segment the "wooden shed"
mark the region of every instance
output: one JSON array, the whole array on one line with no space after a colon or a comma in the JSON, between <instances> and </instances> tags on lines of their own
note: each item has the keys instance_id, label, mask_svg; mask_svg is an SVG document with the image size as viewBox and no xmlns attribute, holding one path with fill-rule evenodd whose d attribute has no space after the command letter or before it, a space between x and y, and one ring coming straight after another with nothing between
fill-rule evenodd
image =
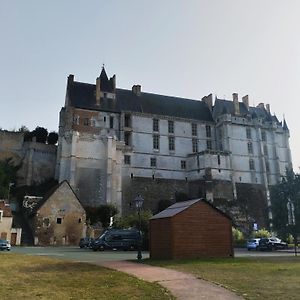
<instances>
[{"instance_id":1,"label":"wooden shed","mask_svg":"<svg viewBox=\"0 0 300 300\"><path fill-rule=\"evenodd\" d=\"M150 258L157 259L172 259L187 258L210 257L231 257L234 255L232 237L232 222L230 217L215 207L210 203L203 199L196 199L187 201L176 203L154 216L150 220Z\"/></svg>"}]
</instances>

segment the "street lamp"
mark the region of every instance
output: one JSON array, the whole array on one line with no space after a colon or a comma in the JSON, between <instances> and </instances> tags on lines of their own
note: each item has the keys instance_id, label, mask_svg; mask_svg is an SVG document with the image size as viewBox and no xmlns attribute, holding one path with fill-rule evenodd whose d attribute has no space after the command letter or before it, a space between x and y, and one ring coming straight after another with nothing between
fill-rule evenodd
<instances>
[{"instance_id":1,"label":"street lamp","mask_svg":"<svg viewBox=\"0 0 300 300\"><path fill-rule=\"evenodd\" d=\"M134 200L136 208L138 212L139 220L139 229L138 227L139 233L138 250L137 259L140 260L142 259L141 244L142 240L141 227L141 210L144 200L140 194L134 199Z\"/></svg>"}]
</instances>

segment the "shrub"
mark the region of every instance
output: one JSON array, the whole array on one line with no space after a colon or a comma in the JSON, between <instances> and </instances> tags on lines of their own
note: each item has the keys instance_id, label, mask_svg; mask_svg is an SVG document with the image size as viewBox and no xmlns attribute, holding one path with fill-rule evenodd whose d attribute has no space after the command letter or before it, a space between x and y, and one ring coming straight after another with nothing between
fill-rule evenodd
<instances>
[{"instance_id":1,"label":"shrub","mask_svg":"<svg viewBox=\"0 0 300 300\"><path fill-rule=\"evenodd\" d=\"M253 231L251 235L251 237L256 238L267 238L271 237L271 233L267 230L265 229L261 229L257 231Z\"/></svg>"},{"instance_id":2,"label":"shrub","mask_svg":"<svg viewBox=\"0 0 300 300\"><path fill-rule=\"evenodd\" d=\"M243 232L236 228L232 228L233 240L234 246L240 246L244 245L245 241L245 238Z\"/></svg>"}]
</instances>

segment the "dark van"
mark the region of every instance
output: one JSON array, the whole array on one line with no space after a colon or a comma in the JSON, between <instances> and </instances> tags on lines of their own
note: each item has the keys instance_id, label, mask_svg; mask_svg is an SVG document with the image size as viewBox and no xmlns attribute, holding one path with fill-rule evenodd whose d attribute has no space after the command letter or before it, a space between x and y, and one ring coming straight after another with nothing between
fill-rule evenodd
<instances>
[{"instance_id":1,"label":"dark van","mask_svg":"<svg viewBox=\"0 0 300 300\"><path fill-rule=\"evenodd\" d=\"M104 232L100 237L94 240L91 246L91 248L95 251L99 250L102 251L108 249L114 249L129 250L133 250L137 249L139 241L140 242L141 241L139 231L135 229L109 229Z\"/></svg>"}]
</instances>

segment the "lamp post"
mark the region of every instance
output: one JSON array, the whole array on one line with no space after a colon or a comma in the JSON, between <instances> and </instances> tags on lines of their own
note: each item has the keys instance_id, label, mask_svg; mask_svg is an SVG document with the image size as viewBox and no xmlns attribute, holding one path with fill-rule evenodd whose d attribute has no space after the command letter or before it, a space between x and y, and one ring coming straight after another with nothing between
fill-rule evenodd
<instances>
[{"instance_id":1,"label":"lamp post","mask_svg":"<svg viewBox=\"0 0 300 300\"><path fill-rule=\"evenodd\" d=\"M141 210L144 200L140 194L134 199L134 200L136 208L138 212L139 222L139 229L138 227L139 233L138 250L137 259L140 260L142 259L141 244L142 240L141 229Z\"/></svg>"},{"instance_id":2,"label":"lamp post","mask_svg":"<svg viewBox=\"0 0 300 300\"><path fill-rule=\"evenodd\" d=\"M8 204L10 201L10 192L11 186L15 185L13 184L15 183L10 182L8 188Z\"/></svg>"}]
</instances>

